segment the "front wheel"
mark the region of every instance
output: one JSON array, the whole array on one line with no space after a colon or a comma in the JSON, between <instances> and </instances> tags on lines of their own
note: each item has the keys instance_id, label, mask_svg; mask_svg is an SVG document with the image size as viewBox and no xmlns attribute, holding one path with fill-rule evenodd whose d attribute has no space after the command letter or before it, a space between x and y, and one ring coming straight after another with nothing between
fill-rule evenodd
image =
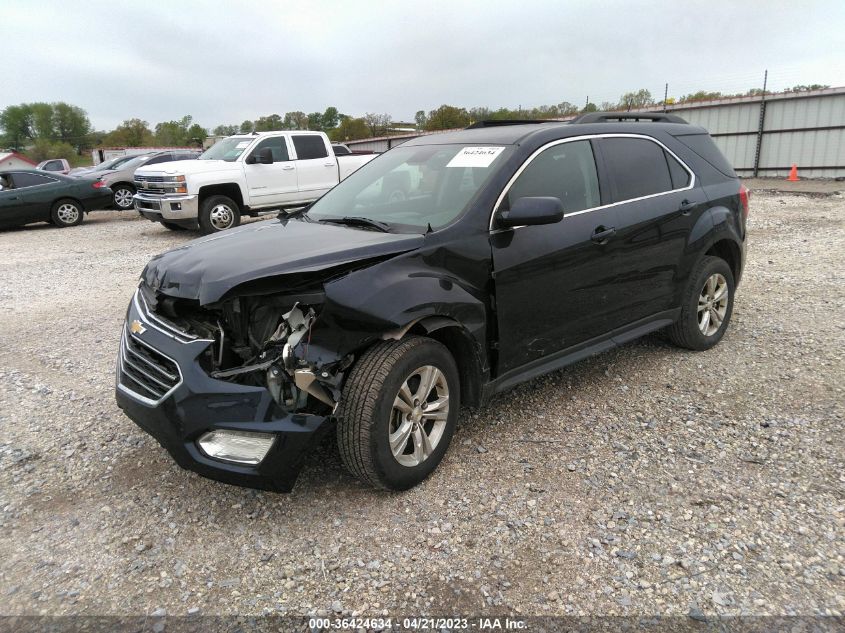
<instances>
[{"instance_id":1,"label":"front wheel","mask_svg":"<svg viewBox=\"0 0 845 633\"><path fill-rule=\"evenodd\" d=\"M440 343L431 339L416 336L396 341L378 343L365 352L354 366L344 389L341 418L336 432L342 460L349 471L362 481L383 489L404 490L421 483L440 463L453 435L460 405L460 385L456 364L448 350Z\"/></svg>"},{"instance_id":2,"label":"front wheel","mask_svg":"<svg viewBox=\"0 0 845 633\"><path fill-rule=\"evenodd\" d=\"M735 290L735 282L731 268L723 259L711 256L705 256L692 273L689 284L684 294L680 317L668 330L669 337L676 345L694 350L701 351L709 349L717 344L725 334L732 315Z\"/></svg>"},{"instance_id":3,"label":"front wheel","mask_svg":"<svg viewBox=\"0 0 845 633\"><path fill-rule=\"evenodd\" d=\"M80 204L74 200L64 199L56 202L53 206L51 212L50 221L55 225L59 227L64 227L75 226L79 224L83 221L83 210Z\"/></svg>"},{"instance_id":4,"label":"front wheel","mask_svg":"<svg viewBox=\"0 0 845 633\"><path fill-rule=\"evenodd\" d=\"M203 234L210 234L239 226L241 216L238 205L231 199L226 196L216 195L208 198L202 202L199 215L199 223L200 229Z\"/></svg>"},{"instance_id":5,"label":"front wheel","mask_svg":"<svg viewBox=\"0 0 845 633\"><path fill-rule=\"evenodd\" d=\"M113 188L113 200L115 208L120 211L131 209L134 205L133 198L135 191L130 185L118 185Z\"/></svg>"}]
</instances>

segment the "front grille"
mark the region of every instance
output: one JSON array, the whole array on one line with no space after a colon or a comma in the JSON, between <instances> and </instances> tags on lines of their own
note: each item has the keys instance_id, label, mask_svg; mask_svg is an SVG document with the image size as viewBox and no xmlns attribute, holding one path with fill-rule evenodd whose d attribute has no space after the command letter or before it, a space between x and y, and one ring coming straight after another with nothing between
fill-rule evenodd
<instances>
[{"instance_id":1,"label":"front grille","mask_svg":"<svg viewBox=\"0 0 845 633\"><path fill-rule=\"evenodd\" d=\"M141 286L136 292L136 306L138 310L148 323L163 333L182 343L188 343L199 339L199 337L188 332L164 317L155 313L151 308L145 292L153 292L145 286Z\"/></svg>"},{"instance_id":2,"label":"front grille","mask_svg":"<svg viewBox=\"0 0 845 633\"><path fill-rule=\"evenodd\" d=\"M120 349L119 366L119 381L124 388L144 400L157 405L162 400L175 388L181 383L181 376L178 366L174 361L143 342L124 328Z\"/></svg>"},{"instance_id":3,"label":"front grille","mask_svg":"<svg viewBox=\"0 0 845 633\"><path fill-rule=\"evenodd\" d=\"M136 182L156 182L160 183L165 181L163 176L148 176L140 175L136 174L134 178Z\"/></svg>"}]
</instances>

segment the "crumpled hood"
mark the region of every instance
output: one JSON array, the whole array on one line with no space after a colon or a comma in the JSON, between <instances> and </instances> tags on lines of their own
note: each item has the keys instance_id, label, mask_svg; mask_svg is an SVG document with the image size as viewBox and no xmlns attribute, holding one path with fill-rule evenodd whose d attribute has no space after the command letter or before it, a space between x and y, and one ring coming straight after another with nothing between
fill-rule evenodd
<instances>
[{"instance_id":1,"label":"crumpled hood","mask_svg":"<svg viewBox=\"0 0 845 633\"><path fill-rule=\"evenodd\" d=\"M424 243L424 236L417 234L394 234L312 222L302 219L259 222L190 242L180 247L156 256L145 267L141 277L151 288L171 296L198 300L202 306L217 301L233 288L243 283L274 276L317 271L345 264L402 253L419 248Z\"/></svg>"}]
</instances>

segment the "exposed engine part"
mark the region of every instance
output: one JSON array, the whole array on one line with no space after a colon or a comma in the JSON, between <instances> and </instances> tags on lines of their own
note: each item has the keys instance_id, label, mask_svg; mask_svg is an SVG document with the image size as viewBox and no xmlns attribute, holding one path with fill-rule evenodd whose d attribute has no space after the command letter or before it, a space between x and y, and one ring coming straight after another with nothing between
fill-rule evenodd
<instances>
[{"instance_id":1,"label":"exposed engine part","mask_svg":"<svg viewBox=\"0 0 845 633\"><path fill-rule=\"evenodd\" d=\"M272 365L277 360L274 358L261 363L249 365L221 371L214 371L210 373L211 378L223 379L242 374L250 373L266 369Z\"/></svg>"}]
</instances>

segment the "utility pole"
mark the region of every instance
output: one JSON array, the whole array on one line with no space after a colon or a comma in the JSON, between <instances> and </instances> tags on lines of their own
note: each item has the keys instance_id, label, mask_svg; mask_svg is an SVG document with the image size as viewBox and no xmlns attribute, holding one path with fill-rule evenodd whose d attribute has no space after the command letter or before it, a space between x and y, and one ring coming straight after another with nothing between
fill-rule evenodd
<instances>
[{"instance_id":1,"label":"utility pole","mask_svg":"<svg viewBox=\"0 0 845 633\"><path fill-rule=\"evenodd\" d=\"M759 118L756 143L753 170L753 177L758 178L759 166L764 128L764 124L766 107L766 97L767 79L768 71L765 70L764 75L763 88L761 98Z\"/></svg>"},{"instance_id":2,"label":"utility pole","mask_svg":"<svg viewBox=\"0 0 845 633\"><path fill-rule=\"evenodd\" d=\"M665 85L664 95L663 106L663 113L667 112L668 87L668 81Z\"/></svg>"}]
</instances>

